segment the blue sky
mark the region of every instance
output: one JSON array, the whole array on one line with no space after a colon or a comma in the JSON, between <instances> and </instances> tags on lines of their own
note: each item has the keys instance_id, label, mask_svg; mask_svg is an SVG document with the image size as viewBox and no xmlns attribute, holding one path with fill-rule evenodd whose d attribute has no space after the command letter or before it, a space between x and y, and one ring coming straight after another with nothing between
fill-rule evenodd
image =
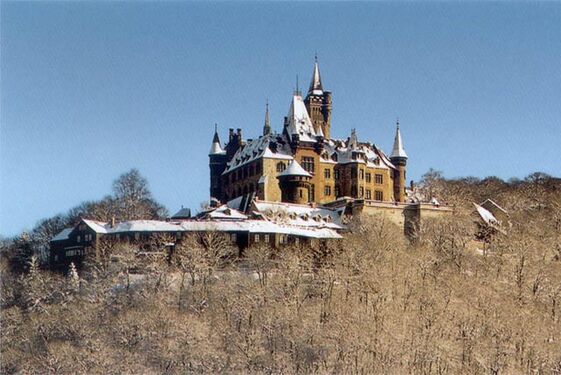
<instances>
[{"instance_id":1,"label":"blue sky","mask_svg":"<svg viewBox=\"0 0 561 375\"><path fill-rule=\"evenodd\" d=\"M388 152L391 148L396 120L399 116L405 147L410 157L408 176L416 180L431 167L443 171L446 177L473 176L523 177L535 170L561 176L561 3L417 3L292 3L84 2L5 2L1 2L0 234L11 235L32 227L39 219L63 212L85 200L98 199L109 193L113 179L134 166L148 178L153 195L173 213L183 205L196 209L208 196L208 154L215 121L224 141L229 127L243 129L246 138L257 136L263 125L265 102L269 100L273 127L280 131L298 73L304 88L310 83L314 53L318 54L324 87L333 91L332 136L345 139L355 127L361 140L371 140Z\"/></svg>"}]
</instances>

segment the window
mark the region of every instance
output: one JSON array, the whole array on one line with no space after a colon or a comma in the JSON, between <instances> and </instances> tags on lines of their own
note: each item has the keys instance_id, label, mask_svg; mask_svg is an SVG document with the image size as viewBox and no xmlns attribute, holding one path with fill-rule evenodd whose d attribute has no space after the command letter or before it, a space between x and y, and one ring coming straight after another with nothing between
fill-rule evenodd
<instances>
[{"instance_id":1,"label":"window","mask_svg":"<svg viewBox=\"0 0 561 375\"><path fill-rule=\"evenodd\" d=\"M358 196L363 197L364 195L364 189L361 185L360 189L359 187L360 195Z\"/></svg>"},{"instance_id":2,"label":"window","mask_svg":"<svg viewBox=\"0 0 561 375\"><path fill-rule=\"evenodd\" d=\"M77 243L78 242L81 242L81 237L79 234L76 238Z\"/></svg>"},{"instance_id":3,"label":"window","mask_svg":"<svg viewBox=\"0 0 561 375\"><path fill-rule=\"evenodd\" d=\"M269 243L270 241L270 236L269 234L265 234L264 237L264 242Z\"/></svg>"},{"instance_id":4,"label":"window","mask_svg":"<svg viewBox=\"0 0 561 375\"><path fill-rule=\"evenodd\" d=\"M324 195L326 196L330 196L331 194L331 186L325 186L324 189Z\"/></svg>"},{"instance_id":5,"label":"window","mask_svg":"<svg viewBox=\"0 0 561 375\"><path fill-rule=\"evenodd\" d=\"M281 172L285 170L286 169L286 165L282 162L278 162L276 166L276 170L277 172Z\"/></svg>"},{"instance_id":6,"label":"window","mask_svg":"<svg viewBox=\"0 0 561 375\"><path fill-rule=\"evenodd\" d=\"M371 173L366 173L366 182L369 183L371 182Z\"/></svg>"},{"instance_id":7,"label":"window","mask_svg":"<svg viewBox=\"0 0 561 375\"><path fill-rule=\"evenodd\" d=\"M331 177L331 170L329 169L324 169L324 178L326 179L330 179Z\"/></svg>"},{"instance_id":8,"label":"window","mask_svg":"<svg viewBox=\"0 0 561 375\"><path fill-rule=\"evenodd\" d=\"M381 174L375 174L375 183L378 184L382 184L383 182L383 175Z\"/></svg>"},{"instance_id":9,"label":"window","mask_svg":"<svg viewBox=\"0 0 561 375\"><path fill-rule=\"evenodd\" d=\"M369 189L367 189L366 192L366 199L370 199L372 198L371 194L371 190Z\"/></svg>"},{"instance_id":10,"label":"window","mask_svg":"<svg viewBox=\"0 0 561 375\"><path fill-rule=\"evenodd\" d=\"M237 235L236 233L232 233L230 236L230 240L232 243L236 243L237 241Z\"/></svg>"},{"instance_id":11,"label":"window","mask_svg":"<svg viewBox=\"0 0 561 375\"><path fill-rule=\"evenodd\" d=\"M335 153L334 153L331 155L331 159L336 162L338 161L338 155Z\"/></svg>"},{"instance_id":12,"label":"window","mask_svg":"<svg viewBox=\"0 0 561 375\"><path fill-rule=\"evenodd\" d=\"M283 234L280 234L279 238L279 242L280 244L284 244L287 243L287 235Z\"/></svg>"},{"instance_id":13,"label":"window","mask_svg":"<svg viewBox=\"0 0 561 375\"><path fill-rule=\"evenodd\" d=\"M383 192L381 191L375 191L375 200L379 201L383 201Z\"/></svg>"},{"instance_id":14,"label":"window","mask_svg":"<svg viewBox=\"0 0 561 375\"><path fill-rule=\"evenodd\" d=\"M314 158L312 157L302 157L302 159L301 161L303 169L310 173L314 173L315 170L314 165Z\"/></svg>"},{"instance_id":15,"label":"window","mask_svg":"<svg viewBox=\"0 0 561 375\"><path fill-rule=\"evenodd\" d=\"M335 186L334 192L336 197L339 197L340 193L339 195L339 187L337 186Z\"/></svg>"},{"instance_id":16,"label":"window","mask_svg":"<svg viewBox=\"0 0 561 375\"><path fill-rule=\"evenodd\" d=\"M336 169L334 171L334 177L335 179L339 179L340 175L339 171L340 170Z\"/></svg>"},{"instance_id":17,"label":"window","mask_svg":"<svg viewBox=\"0 0 561 375\"><path fill-rule=\"evenodd\" d=\"M91 242L92 240L92 234L86 234L84 237L85 241L87 242Z\"/></svg>"},{"instance_id":18,"label":"window","mask_svg":"<svg viewBox=\"0 0 561 375\"><path fill-rule=\"evenodd\" d=\"M309 192L309 202L314 202L315 200L315 186L313 183L310 187Z\"/></svg>"},{"instance_id":19,"label":"window","mask_svg":"<svg viewBox=\"0 0 561 375\"><path fill-rule=\"evenodd\" d=\"M140 239L140 235L138 232L134 234L134 236L135 240L139 240Z\"/></svg>"},{"instance_id":20,"label":"window","mask_svg":"<svg viewBox=\"0 0 561 375\"><path fill-rule=\"evenodd\" d=\"M260 236L259 234L255 234L254 237L254 242L257 243L260 241Z\"/></svg>"},{"instance_id":21,"label":"window","mask_svg":"<svg viewBox=\"0 0 561 375\"><path fill-rule=\"evenodd\" d=\"M364 177L364 170L362 169L360 169L359 172L360 179L364 179L365 175Z\"/></svg>"}]
</instances>

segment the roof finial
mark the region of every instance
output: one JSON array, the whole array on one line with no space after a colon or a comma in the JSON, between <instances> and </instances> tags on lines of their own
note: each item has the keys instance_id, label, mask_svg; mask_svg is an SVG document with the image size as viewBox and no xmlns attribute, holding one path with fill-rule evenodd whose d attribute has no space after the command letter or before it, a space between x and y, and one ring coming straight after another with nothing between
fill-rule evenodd
<instances>
[{"instance_id":1,"label":"roof finial","mask_svg":"<svg viewBox=\"0 0 561 375\"><path fill-rule=\"evenodd\" d=\"M301 95L299 89L299 82L298 73L296 76L296 95Z\"/></svg>"},{"instance_id":2,"label":"roof finial","mask_svg":"<svg viewBox=\"0 0 561 375\"><path fill-rule=\"evenodd\" d=\"M217 123L215 123L215 133L217 133Z\"/></svg>"},{"instance_id":3,"label":"roof finial","mask_svg":"<svg viewBox=\"0 0 561 375\"><path fill-rule=\"evenodd\" d=\"M317 51L315 53L315 63L319 62L318 61L318 58Z\"/></svg>"}]
</instances>

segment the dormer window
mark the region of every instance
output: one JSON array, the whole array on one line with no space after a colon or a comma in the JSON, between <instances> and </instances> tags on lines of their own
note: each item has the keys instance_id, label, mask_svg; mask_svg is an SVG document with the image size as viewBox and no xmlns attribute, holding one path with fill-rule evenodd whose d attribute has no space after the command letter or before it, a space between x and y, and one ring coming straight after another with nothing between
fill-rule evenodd
<instances>
[{"instance_id":1,"label":"dormer window","mask_svg":"<svg viewBox=\"0 0 561 375\"><path fill-rule=\"evenodd\" d=\"M337 153L333 153L331 156L331 159L336 162L338 161L338 157Z\"/></svg>"}]
</instances>

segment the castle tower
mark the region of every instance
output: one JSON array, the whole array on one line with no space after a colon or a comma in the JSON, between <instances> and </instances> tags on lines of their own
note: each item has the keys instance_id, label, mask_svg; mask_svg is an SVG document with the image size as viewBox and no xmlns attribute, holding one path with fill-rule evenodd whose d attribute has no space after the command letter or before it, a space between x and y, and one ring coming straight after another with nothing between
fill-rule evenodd
<instances>
[{"instance_id":1,"label":"castle tower","mask_svg":"<svg viewBox=\"0 0 561 375\"><path fill-rule=\"evenodd\" d=\"M397 170L394 170L394 197L397 202L406 202L406 195L405 191L406 185L406 166L408 157L404 149L400 132L399 121L397 121L396 128L396 133L393 147L392 152L390 158L391 162L396 166Z\"/></svg>"},{"instance_id":2,"label":"castle tower","mask_svg":"<svg viewBox=\"0 0 561 375\"><path fill-rule=\"evenodd\" d=\"M267 100L266 107L265 121L263 129L263 135L266 135L271 134L272 130L271 132L270 120L269 109L268 101Z\"/></svg>"},{"instance_id":3,"label":"castle tower","mask_svg":"<svg viewBox=\"0 0 561 375\"><path fill-rule=\"evenodd\" d=\"M285 170L277 175L281 191L281 201L283 202L301 204L307 204L309 200L310 181L312 177L308 172L304 170L296 160L293 160Z\"/></svg>"},{"instance_id":4,"label":"castle tower","mask_svg":"<svg viewBox=\"0 0 561 375\"><path fill-rule=\"evenodd\" d=\"M326 138L330 138L331 115L332 105L331 92L323 90L317 57L316 55L312 78L308 92L304 102L313 124L316 134L322 134Z\"/></svg>"},{"instance_id":5,"label":"castle tower","mask_svg":"<svg viewBox=\"0 0 561 375\"><path fill-rule=\"evenodd\" d=\"M219 200L223 199L222 195L221 182L221 176L226 167L227 159L226 151L222 149L217 131L217 126L215 123L215 131L211 147L209 153L210 181L210 196Z\"/></svg>"}]
</instances>

